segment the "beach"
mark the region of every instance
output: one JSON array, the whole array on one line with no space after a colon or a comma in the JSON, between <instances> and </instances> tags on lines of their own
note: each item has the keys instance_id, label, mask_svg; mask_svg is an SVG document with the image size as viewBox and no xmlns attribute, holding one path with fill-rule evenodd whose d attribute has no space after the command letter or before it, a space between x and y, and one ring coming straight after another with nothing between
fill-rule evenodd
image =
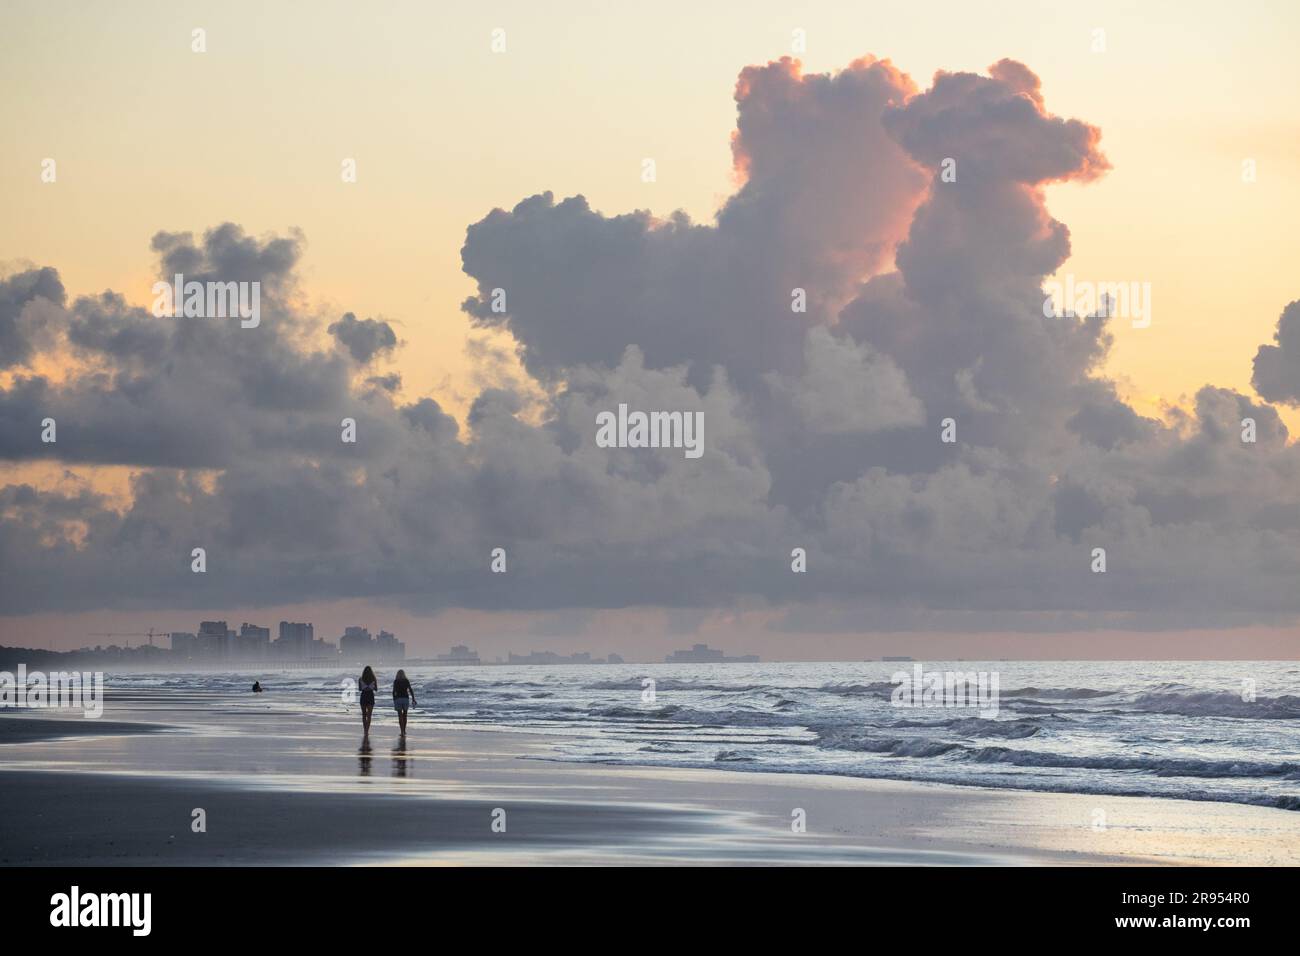
<instances>
[{"instance_id":1,"label":"beach","mask_svg":"<svg viewBox=\"0 0 1300 956\"><path fill-rule=\"evenodd\" d=\"M1157 797L1041 792L818 774L612 764L556 759L557 741L543 733L440 725L435 718L416 724L403 742L391 712L380 703L367 744L355 712L296 714L259 695L158 688L109 693L111 720L87 720L73 713L9 711L0 717L0 865L458 864L669 864L1076 865L1195 864L1294 865L1300 862L1300 814L1270 807Z\"/></svg>"}]
</instances>

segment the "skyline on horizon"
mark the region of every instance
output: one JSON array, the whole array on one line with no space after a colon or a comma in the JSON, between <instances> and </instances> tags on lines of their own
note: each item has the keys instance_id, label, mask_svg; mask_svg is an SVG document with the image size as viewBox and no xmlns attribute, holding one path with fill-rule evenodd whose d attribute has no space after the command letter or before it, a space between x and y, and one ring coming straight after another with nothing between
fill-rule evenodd
<instances>
[{"instance_id":1,"label":"skyline on horizon","mask_svg":"<svg viewBox=\"0 0 1300 956\"><path fill-rule=\"evenodd\" d=\"M430 658L463 643L486 659L536 651L616 653L631 663L661 661L664 654L699 641L731 653L758 653L765 662L878 660L887 656L908 655L920 660L1020 660L1024 661L1115 660L1298 660L1293 630L1286 628L1252 630L1227 641L1219 630L1175 631L1159 634L1118 631L1070 632L1053 635L1028 633L986 634L907 632L800 635L797 644L782 634L709 626L707 630L693 630L663 615L659 609L637 609L628 633L620 634L613 629L630 623L628 614L611 612L571 617L568 631L552 620L539 627L538 622L520 614L484 615L453 611L451 623L391 613L382 618L361 618L333 605L324 617L308 606L296 605L289 617L256 609L247 614L226 615L226 619L274 627L279 620L300 620L315 625L324 640L334 642L359 620L380 621L375 627L395 633L405 642L409 659ZM221 617L185 611L147 614L112 612L108 619L125 623L106 629L117 636L145 633L143 619L179 619L188 627L154 628L157 639L172 631L195 632L200 619ZM55 640L25 641L23 629L10 626L0 638L0 646L72 651L94 646L85 639L99 632L53 632ZM106 619L99 611L77 616L88 622ZM519 624L505 627L498 617L514 617ZM369 609L373 606L354 602L353 607Z\"/></svg>"}]
</instances>

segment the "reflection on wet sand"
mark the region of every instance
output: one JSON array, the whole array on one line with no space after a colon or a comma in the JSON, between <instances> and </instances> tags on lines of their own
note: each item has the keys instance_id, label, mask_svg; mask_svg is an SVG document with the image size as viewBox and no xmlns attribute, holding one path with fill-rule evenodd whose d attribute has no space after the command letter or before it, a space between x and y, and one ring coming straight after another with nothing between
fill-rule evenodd
<instances>
[{"instance_id":1,"label":"reflection on wet sand","mask_svg":"<svg viewBox=\"0 0 1300 956\"><path fill-rule=\"evenodd\" d=\"M371 771L372 749L368 736L365 736L358 752L359 768L359 774L362 776L369 776Z\"/></svg>"},{"instance_id":2,"label":"reflection on wet sand","mask_svg":"<svg viewBox=\"0 0 1300 956\"><path fill-rule=\"evenodd\" d=\"M413 762L413 760L407 756L406 747L406 740L405 736L401 736L397 745L393 749L393 775L399 777L406 777L408 773L408 763Z\"/></svg>"}]
</instances>

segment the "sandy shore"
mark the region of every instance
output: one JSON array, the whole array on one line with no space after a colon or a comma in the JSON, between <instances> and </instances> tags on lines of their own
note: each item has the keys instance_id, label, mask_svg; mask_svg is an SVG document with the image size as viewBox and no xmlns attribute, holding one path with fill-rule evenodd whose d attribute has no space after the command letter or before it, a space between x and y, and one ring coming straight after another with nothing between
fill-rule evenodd
<instances>
[{"instance_id":1,"label":"sandy shore","mask_svg":"<svg viewBox=\"0 0 1300 956\"><path fill-rule=\"evenodd\" d=\"M142 698L126 708L133 720L97 721L58 716L4 715L0 723L0 859L5 865L79 864L366 863L653 863L1092 864L1159 863L1300 864L1300 814L1266 808L1195 801L1023 792L811 775L607 766L550 760L547 737L532 734L422 726L402 743L393 727L376 727L365 745L358 725L342 716L304 719L265 708L194 697L183 708ZM206 832L193 831L194 809L204 810ZM806 819L806 832L791 829L797 816ZM165 709L173 727L159 729Z\"/></svg>"}]
</instances>

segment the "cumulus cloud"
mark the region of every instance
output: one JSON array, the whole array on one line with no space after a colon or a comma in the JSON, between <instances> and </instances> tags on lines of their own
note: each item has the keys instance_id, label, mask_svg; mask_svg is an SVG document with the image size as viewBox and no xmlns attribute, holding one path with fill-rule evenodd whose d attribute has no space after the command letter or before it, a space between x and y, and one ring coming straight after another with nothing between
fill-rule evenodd
<instances>
[{"instance_id":1,"label":"cumulus cloud","mask_svg":"<svg viewBox=\"0 0 1300 956\"><path fill-rule=\"evenodd\" d=\"M769 372L766 381L776 393L786 395L798 413L803 427L811 432L834 434L866 433L924 423L922 404L910 393L905 375L889 357L874 352L869 346L835 335L826 327L813 327L806 336L803 372L795 379Z\"/></svg>"},{"instance_id":2,"label":"cumulus cloud","mask_svg":"<svg viewBox=\"0 0 1300 956\"><path fill-rule=\"evenodd\" d=\"M380 353L390 352L397 347L397 337L390 325L386 321L371 319L358 320L353 313L347 312L337 321L328 326L328 331L358 364L366 365Z\"/></svg>"},{"instance_id":3,"label":"cumulus cloud","mask_svg":"<svg viewBox=\"0 0 1300 956\"><path fill-rule=\"evenodd\" d=\"M0 281L0 370L23 364L31 357L38 337L46 324L45 317L52 306L56 307L64 304L65 292L56 270L49 267L22 272Z\"/></svg>"},{"instance_id":4,"label":"cumulus cloud","mask_svg":"<svg viewBox=\"0 0 1300 956\"><path fill-rule=\"evenodd\" d=\"M379 596L410 609L671 607L788 606L785 619L991 626L1032 614L1045 628L1292 620L1300 611L1300 458L1271 402L1297 399L1295 302L1256 361L1255 386L1263 401L1207 384L1190 407L1157 420L1138 414L1099 371L1111 344L1106 315L1043 316L1043 284L1070 256L1069 229L1047 211L1046 184L1093 181L1109 167L1095 126L1051 113L1036 75L1007 59L982 74L940 72L925 91L887 61L865 58L834 74L808 75L791 59L744 69L736 88L735 191L711 222L641 211L606 217L581 198L537 194L468 226L462 257L477 292L462 304L474 323L514 340L524 377L487 344L470 349L482 365L464 428L430 395L402 404L400 378L367 367L401 348L389 323L348 313L328 324L316 322L296 279L302 236L251 237L236 225L154 237L159 276L263 282L263 322L252 330L231 319L157 318L117 292L69 300L54 269L25 271L0 283L0 457L132 466L131 500L124 508L83 486L38 487L14 481L0 490L0 604L10 611L283 602ZM596 416L618 408L704 413L704 454L596 447ZM187 564L191 547L208 548L208 572L199 587ZM509 574L487 573L491 548L507 548ZM41 443L39 421L58 419L58 443ZM791 574L790 550L807 550L809 573ZM62 378L36 372L39 357L67 365ZM1108 573L1090 573L1092 548L1108 551ZM357 444L340 441L342 418L357 420ZM957 441L941 441L943 420L953 419Z\"/></svg>"},{"instance_id":5,"label":"cumulus cloud","mask_svg":"<svg viewBox=\"0 0 1300 956\"><path fill-rule=\"evenodd\" d=\"M1300 300L1289 303L1280 315L1274 337L1276 345L1265 344L1260 346L1255 357L1252 384L1262 398L1293 406L1300 405Z\"/></svg>"},{"instance_id":6,"label":"cumulus cloud","mask_svg":"<svg viewBox=\"0 0 1300 956\"><path fill-rule=\"evenodd\" d=\"M350 361L334 351L315 347L311 339L312 321L296 303L294 271L302 249L299 238L257 240L227 223L195 242L189 234L159 233L152 244L160 256L158 274L165 280L180 272L190 281L255 281L261 284L262 335L231 320L199 317L156 318L149 309L130 306L122 295L112 292L80 297L64 308L56 274L31 288L59 292L44 302L52 337L48 353L75 369L63 382L18 370L9 388L0 393L0 456L12 459L44 457L70 462L221 469L235 459L260 455L340 456L339 423L345 415L359 421L370 449L396 438L392 409L385 398L352 393ZM58 422L58 443L44 444L31 426L49 416Z\"/></svg>"},{"instance_id":7,"label":"cumulus cloud","mask_svg":"<svg viewBox=\"0 0 1300 956\"><path fill-rule=\"evenodd\" d=\"M616 364L628 344L637 344L653 366L688 365L692 382L699 385L720 364L743 387L770 371L797 372L808 327L828 320L857 283L887 267L925 188L925 175L881 125L881 115L915 90L910 80L885 61L860 60L839 74L803 76L795 62L788 59L743 71L736 89L738 125L733 141L736 172L746 181L709 224L694 223L680 211L662 220L644 211L609 218L593 211L582 196L556 202L550 192L524 199L510 211L496 210L469 228L462 253L465 271L477 281L478 294L465 301L464 310L480 325L508 330L519 343L525 368L540 378L554 380L573 364ZM807 313L791 311L792 291L806 292ZM504 312L499 310L496 289L505 290Z\"/></svg>"}]
</instances>

